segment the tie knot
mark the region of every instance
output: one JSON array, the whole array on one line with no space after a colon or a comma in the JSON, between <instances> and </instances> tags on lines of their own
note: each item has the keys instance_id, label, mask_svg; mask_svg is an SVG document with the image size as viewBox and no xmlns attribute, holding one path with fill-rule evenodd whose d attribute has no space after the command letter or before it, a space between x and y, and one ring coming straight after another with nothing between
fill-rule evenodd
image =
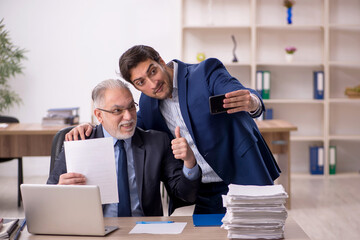
<instances>
[{"instance_id":1,"label":"tie knot","mask_svg":"<svg viewBox=\"0 0 360 240\"><path fill-rule=\"evenodd\" d=\"M117 140L116 145L117 147L118 145L119 149L124 150L124 141L122 140Z\"/></svg>"}]
</instances>

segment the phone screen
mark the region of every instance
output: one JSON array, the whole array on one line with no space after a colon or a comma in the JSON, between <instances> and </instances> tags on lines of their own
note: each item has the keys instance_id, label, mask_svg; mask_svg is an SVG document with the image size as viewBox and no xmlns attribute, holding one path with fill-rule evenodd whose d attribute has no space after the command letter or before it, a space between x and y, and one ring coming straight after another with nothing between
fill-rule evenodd
<instances>
[{"instance_id":1,"label":"phone screen","mask_svg":"<svg viewBox=\"0 0 360 240\"><path fill-rule=\"evenodd\" d=\"M223 95L211 96L209 97L209 101L210 113L212 114L216 114L225 112L229 109L225 109L223 106L223 101L225 98L225 94L221 94Z\"/></svg>"}]
</instances>

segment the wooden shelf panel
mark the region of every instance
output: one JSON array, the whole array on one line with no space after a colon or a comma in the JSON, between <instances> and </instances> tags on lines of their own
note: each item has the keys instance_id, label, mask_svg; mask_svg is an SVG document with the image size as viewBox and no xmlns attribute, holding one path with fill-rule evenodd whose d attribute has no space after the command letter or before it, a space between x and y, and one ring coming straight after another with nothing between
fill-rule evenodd
<instances>
[{"instance_id":1,"label":"wooden shelf panel","mask_svg":"<svg viewBox=\"0 0 360 240\"><path fill-rule=\"evenodd\" d=\"M315 141L324 142L325 138L322 136L291 136L290 139L292 141L303 142L307 142L311 141L311 142Z\"/></svg>"}]
</instances>

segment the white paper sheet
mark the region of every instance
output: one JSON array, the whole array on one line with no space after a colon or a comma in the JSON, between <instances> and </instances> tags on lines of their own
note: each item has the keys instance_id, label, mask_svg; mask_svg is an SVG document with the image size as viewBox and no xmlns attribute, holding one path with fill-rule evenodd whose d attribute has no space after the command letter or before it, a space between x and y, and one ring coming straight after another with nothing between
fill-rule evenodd
<instances>
[{"instance_id":1,"label":"white paper sheet","mask_svg":"<svg viewBox=\"0 0 360 240\"><path fill-rule=\"evenodd\" d=\"M185 222L173 222L175 223L171 223L151 224L136 224L134 228L128 233L130 234L176 234L180 234L183 230L185 227L187 223Z\"/></svg>"},{"instance_id":2,"label":"white paper sheet","mask_svg":"<svg viewBox=\"0 0 360 240\"><path fill-rule=\"evenodd\" d=\"M92 139L80 141L66 141L64 142L67 171L68 172L80 173L86 176L87 185L98 185L100 189L102 204L115 203L119 203L118 196L117 179L113 140L112 138L98 138L96 139Z\"/></svg>"}]
</instances>

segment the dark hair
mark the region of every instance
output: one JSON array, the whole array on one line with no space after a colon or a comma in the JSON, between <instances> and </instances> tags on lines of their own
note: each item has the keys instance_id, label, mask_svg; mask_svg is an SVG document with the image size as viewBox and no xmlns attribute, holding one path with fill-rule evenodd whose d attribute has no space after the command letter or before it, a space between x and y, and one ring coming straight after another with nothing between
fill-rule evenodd
<instances>
[{"instance_id":1,"label":"dark hair","mask_svg":"<svg viewBox=\"0 0 360 240\"><path fill-rule=\"evenodd\" d=\"M148 59L155 60L158 64L160 61L160 56L158 52L156 50L149 46L141 45L135 45L129 49L124 53L122 55L119 60L119 64L120 72L123 78L128 82L132 84L133 84L130 79L130 71L131 69L136 67L139 63L146 61Z\"/></svg>"}]
</instances>

